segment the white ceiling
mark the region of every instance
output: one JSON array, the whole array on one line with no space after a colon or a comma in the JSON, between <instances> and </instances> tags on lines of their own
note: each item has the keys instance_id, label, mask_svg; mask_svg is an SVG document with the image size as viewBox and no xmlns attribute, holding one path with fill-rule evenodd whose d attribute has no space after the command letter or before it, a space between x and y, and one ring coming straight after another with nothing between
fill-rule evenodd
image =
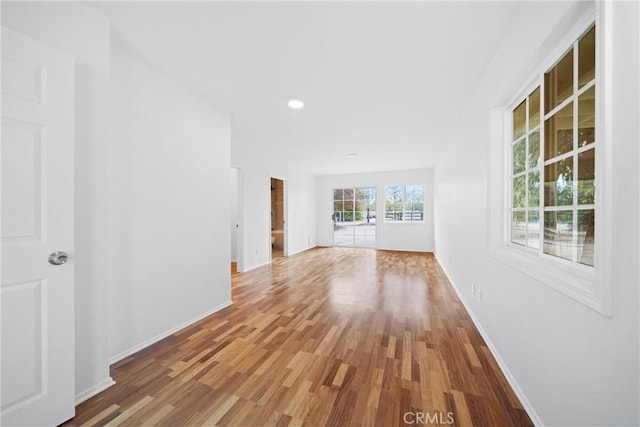
<instances>
[{"instance_id":1,"label":"white ceiling","mask_svg":"<svg viewBox=\"0 0 640 427\"><path fill-rule=\"evenodd\" d=\"M517 6L516 2L472 2L385 3L271 2L245 3L195 2L126 2L90 3L93 7L110 18L116 42L174 78L201 92L232 114L232 143L298 164L316 175L419 168L433 166L447 137L467 103ZM306 102L303 110L290 110L286 100L296 97ZM347 158L346 153L359 153L356 159Z\"/></svg>"}]
</instances>

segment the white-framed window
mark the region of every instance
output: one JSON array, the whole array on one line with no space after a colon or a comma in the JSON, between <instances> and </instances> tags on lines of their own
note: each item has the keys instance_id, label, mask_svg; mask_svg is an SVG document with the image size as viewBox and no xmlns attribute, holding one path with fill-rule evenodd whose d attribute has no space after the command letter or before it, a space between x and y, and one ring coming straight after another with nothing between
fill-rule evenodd
<instances>
[{"instance_id":1,"label":"white-framed window","mask_svg":"<svg viewBox=\"0 0 640 427\"><path fill-rule=\"evenodd\" d=\"M539 75L539 85L511 110L512 131L509 152L511 159L510 196L510 243L537 250L540 255L546 255L593 267L595 244L595 162L596 142L595 138L596 120L595 112L596 96L596 28L594 24L573 43L566 53L550 68Z\"/></svg>"},{"instance_id":2,"label":"white-framed window","mask_svg":"<svg viewBox=\"0 0 640 427\"><path fill-rule=\"evenodd\" d=\"M424 221L424 187L421 185L389 185L385 187L385 222L411 222Z\"/></svg>"},{"instance_id":3,"label":"white-framed window","mask_svg":"<svg viewBox=\"0 0 640 427\"><path fill-rule=\"evenodd\" d=\"M608 4L586 5L584 15L562 35L557 30L545 46L555 46L554 51L540 52L534 56L541 65L518 96L504 94L512 100L491 111L491 134L489 200L490 253L494 257L603 314L610 315L611 297L611 203L612 183L607 178L607 167L611 158L611 134L609 124L611 116L610 79L611 54L607 46L612 31L606 20Z\"/></svg>"}]
</instances>

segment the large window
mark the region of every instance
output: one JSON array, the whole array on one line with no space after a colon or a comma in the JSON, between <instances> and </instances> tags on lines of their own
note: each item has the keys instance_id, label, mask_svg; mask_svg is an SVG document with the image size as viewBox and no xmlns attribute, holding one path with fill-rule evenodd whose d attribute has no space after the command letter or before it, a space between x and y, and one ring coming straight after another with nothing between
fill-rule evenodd
<instances>
[{"instance_id":1,"label":"large window","mask_svg":"<svg viewBox=\"0 0 640 427\"><path fill-rule=\"evenodd\" d=\"M612 197L614 190L609 167L615 142L611 136L613 112L611 96L611 52L606 48L611 41L613 30L611 26L599 25L610 12L606 3L597 2L584 8L584 14L570 27L563 25L535 55L542 63L534 79L505 107L492 108L490 116L491 124L489 187L489 248L492 256L544 284L605 315L611 315L612 258Z\"/></svg>"},{"instance_id":2,"label":"large window","mask_svg":"<svg viewBox=\"0 0 640 427\"><path fill-rule=\"evenodd\" d=\"M510 188L510 242L537 251L540 255L553 257L594 267L595 215L596 85L596 30L594 25L575 42L569 50L552 67L541 74L539 85L524 98L512 111L512 122Z\"/></svg>"},{"instance_id":3,"label":"large window","mask_svg":"<svg viewBox=\"0 0 640 427\"><path fill-rule=\"evenodd\" d=\"M422 185L394 185L385 187L385 221L407 222L424 220L424 189Z\"/></svg>"}]
</instances>

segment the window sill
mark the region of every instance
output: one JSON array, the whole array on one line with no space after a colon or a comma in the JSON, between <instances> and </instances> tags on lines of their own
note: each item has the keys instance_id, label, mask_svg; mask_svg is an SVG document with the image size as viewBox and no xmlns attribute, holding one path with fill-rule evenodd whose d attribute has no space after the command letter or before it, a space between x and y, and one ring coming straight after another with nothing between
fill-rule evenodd
<instances>
[{"instance_id":1,"label":"window sill","mask_svg":"<svg viewBox=\"0 0 640 427\"><path fill-rule=\"evenodd\" d=\"M606 316L610 315L606 306L603 302L602 295L598 292L599 288L597 284L598 279L594 268L562 262L562 260L548 259L532 254L526 250L503 244L501 247L491 248L490 255L496 259L520 271L530 277L580 302L590 308Z\"/></svg>"}]
</instances>

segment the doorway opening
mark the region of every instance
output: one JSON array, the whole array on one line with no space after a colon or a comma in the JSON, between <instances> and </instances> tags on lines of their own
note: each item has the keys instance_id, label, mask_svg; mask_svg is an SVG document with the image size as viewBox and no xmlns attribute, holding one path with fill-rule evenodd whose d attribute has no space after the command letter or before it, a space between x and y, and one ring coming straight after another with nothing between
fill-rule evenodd
<instances>
[{"instance_id":1,"label":"doorway opening","mask_svg":"<svg viewBox=\"0 0 640 427\"><path fill-rule=\"evenodd\" d=\"M230 243L231 263L231 276L243 271L242 258L242 231L241 227L242 221L242 175L240 169L232 166L230 171L231 175L230 183L231 207L230 235L231 239Z\"/></svg>"},{"instance_id":2,"label":"doorway opening","mask_svg":"<svg viewBox=\"0 0 640 427\"><path fill-rule=\"evenodd\" d=\"M376 222L377 218L376 205L376 187L367 187L365 188L354 188L334 189L333 239L334 241L334 246L340 246L374 248L376 247Z\"/></svg>"},{"instance_id":3,"label":"doorway opening","mask_svg":"<svg viewBox=\"0 0 640 427\"><path fill-rule=\"evenodd\" d=\"M285 228L285 222L284 215L285 209L284 198L284 181L276 178L271 178L271 260L276 259L284 256Z\"/></svg>"}]
</instances>

